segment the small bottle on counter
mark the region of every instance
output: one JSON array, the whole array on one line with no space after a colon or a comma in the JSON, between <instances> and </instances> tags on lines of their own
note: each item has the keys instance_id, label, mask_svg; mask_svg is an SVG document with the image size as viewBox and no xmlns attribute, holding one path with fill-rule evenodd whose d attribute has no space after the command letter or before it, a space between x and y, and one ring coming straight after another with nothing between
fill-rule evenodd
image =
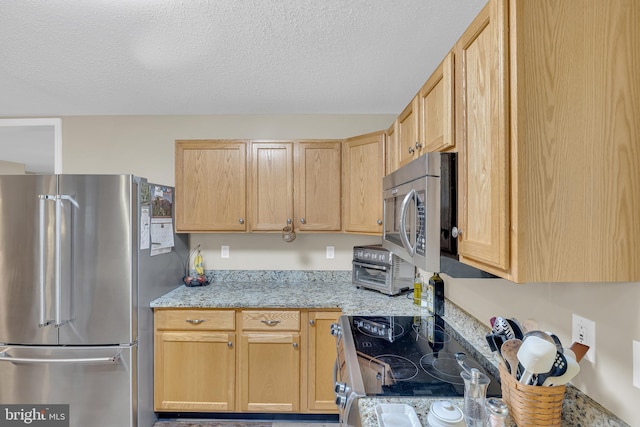
<instances>
[{"instance_id":1,"label":"small bottle on counter","mask_svg":"<svg viewBox=\"0 0 640 427\"><path fill-rule=\"evenodd\" d=\"M416 275L414 280L413 299L413 303L418 306L422 305L422 283L423 285L422 279L419 274L417 275Z\"/></svg>"},{"instance_id":2,"label":"small bottle on counter","mask_svg":"<svg viewBox=\"0 0 640 427\"><path fill-rule=\"evenodd\" d=\"M501 398L492 397L485 400L485 405L487 416L487 427L505 427L506 423L506 419L509 413L508 408L506 404Z\"/></svg>"},{"instance_id":3,"label":"small bottle on counter","mask_svg":"<svg viewBox=\"0 0 640 427\"><path fill-rule=\"evenodd\" d=\"M423 292L427 297L427 308L429 312L440 316L444 315L444 282L437 272L435 272L428 281L426 288Z\"/></svg>"}]
</instances>

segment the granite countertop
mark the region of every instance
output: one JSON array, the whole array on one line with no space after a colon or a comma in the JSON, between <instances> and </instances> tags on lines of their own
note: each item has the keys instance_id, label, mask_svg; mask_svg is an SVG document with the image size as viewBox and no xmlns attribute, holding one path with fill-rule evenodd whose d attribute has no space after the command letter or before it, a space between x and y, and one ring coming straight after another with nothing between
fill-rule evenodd
<instances>
[{"instance_id":1,"label":"granite countertop","mask_svg":"<svg viewBox=\"0 0 640 427\"><path fill-rule=\"evenodd\" d=\"M338 309L347 315L398 315L413 316L428 315L425 309L414 305L410 293L391 297L375 291L355 288L351 281L351 272L339 271L293 271L289 272L275 271L249 271L223 271L207 272L211 285L201 287L187 287L183 285L151 302L151 308L253 308L276 309L281 308ZM498 379L497 356L491 352L484 338L491 329L446 299L444 320L457 332L467 351ZM596 426L629 427L627 425L580 391L568 384L563 405L562 426ZM414 407L418 416L425 426L430 403L435 399L415 398L360 398L358 403L363 427L378 427L375 406L381 403L405 403ZM461 399L451 399L455 404L462 405ZM515 425L509 420L511 426Z\"/></svg>"}]
</instances>

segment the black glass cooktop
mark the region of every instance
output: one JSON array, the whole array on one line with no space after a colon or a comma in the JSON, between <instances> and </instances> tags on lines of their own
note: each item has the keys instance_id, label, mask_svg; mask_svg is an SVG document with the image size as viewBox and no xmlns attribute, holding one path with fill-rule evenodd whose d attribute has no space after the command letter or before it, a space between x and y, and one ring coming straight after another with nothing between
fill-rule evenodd
<instances>
[{"instance_id":1,"label":"black glass cooktop","mask_svg":"<svg viewBox=\"0 0 640 427\"><path fill-rule=\"evenodd\" d=\"M466 354L466 363L469 367L478 369L489 377L490 381L486 396L501 396L500 383L476 361L455 338L456 334L439 316L349 316L349 320L366 394L370 396L419 396L423 397L464 396L464 382L460 374L462 370L455 357L455 353L462 352Z\"/></svg>"}]
</instances>

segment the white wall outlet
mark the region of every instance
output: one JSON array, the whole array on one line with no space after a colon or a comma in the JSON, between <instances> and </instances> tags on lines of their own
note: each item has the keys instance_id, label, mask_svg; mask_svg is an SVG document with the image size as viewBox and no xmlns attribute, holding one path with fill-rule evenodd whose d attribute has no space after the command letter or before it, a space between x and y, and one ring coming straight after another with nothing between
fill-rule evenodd
<instances>
[{"instance_id":1,"label":"white wall outlet","mask_svg":"<svg viewBox=\"0 0 640 427\"><path fill-rule=\"evenodd\" d=\"M573 313L572 318L572 342L577 342L589 346L589 349L584 358L594 364L596 363L596 326L595 322L577 315Z\"/></svg>"},{"instance_id":2,"label":"white wall outlet","mask_svg":"<svg viewBox=\"0 0 640 427\"><path fill-rule=\"evenodd\" d=\"M326 259L334 259L335 255L335 247L333 246L327 246L326 249Z\"/></svg>"},{"instance_id":3,"label":"white wall outlet","mask_svg":"<svg viewBox=\"0 0 640 427\"><path fill-rule=\"evenodd\" d=\"M638 388L640 388L640 342L633 340L633 347L632 351L633 355L633 385Z\"/></svg>"},{"instance_id":4,"label":"white wall outlet","mask_svg":"<svg viewBox=\"0 0 640 427\"><path fill-rule=\"evenodd\" d=\"M229 253L229 246L221 246L221 258L229 258L230 254Z\"/></svg>"}]
</instances>

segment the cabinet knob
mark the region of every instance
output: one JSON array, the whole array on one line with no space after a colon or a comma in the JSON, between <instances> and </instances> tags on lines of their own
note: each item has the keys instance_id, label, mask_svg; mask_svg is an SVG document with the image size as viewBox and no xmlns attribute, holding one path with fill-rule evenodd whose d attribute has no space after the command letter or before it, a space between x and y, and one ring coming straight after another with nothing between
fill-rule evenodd
<instances>
[{"instance_id":1,"label":"cabinet knob","mask_svg":"<svg viewBox=\"0 0 640 427\"><path fill-rule=\"evenodd\" d=\"M424 145L419 142L417 140L415 144L415 149L418 150L420 150L423 146Z\"/></svg>"},{"instance_id":2,"label":"cabinet knob","mask_svg":"<svg viewBox=\"0 0 640 427\"><path fill-rule=\"evenodd\" d=\"M300 218L300 222L303 224L305 224L305 218Z\"/></svg>"},{"instance_id":3,"label":"cabinet knob","mask_svg":"<svg viewBox=\"0 0 640 427\"><path fill-rule=\"evenodd\" d=\"M453 227L451 231L451 235L453 238L457 238L460 234L460 237L463 233L463 230L461 229L456 228L458 227Z\"/></svg>"},{"instance_id":4,"label":"cabinet knob","mask_svg":"<svg viewBox=\"0 0 640 427\"><path fill-rule=\"evenodd\" d=\"M229 348L233 347L233 342L229 341L227 344Z\"/></svg>"},{"instance_id":5,"label":"cabinet knob","mask_svg":"<svg viewBox=\"0 0 640 427\"><path fill-rule=\"evenodd\" d=\"M311 319L313 320L309 320L309 324L312 326L315 326L315 320Z\"/></svg>"},{"instance_id":6,"label":"cabinet knob","mask_svg":"<svg viewBox=\"0 0 640 427\"><path fill-rule=\"evenodd\" d=\"M411 145L408 149L409 154L412 154L416 151L415 150Z\"/></svg>"},{"instance_id":7,"label":"cabinet knob","mask_svg":"<svg viewBox=\"0 0 640 427\"><path fill-rule=\"evenodd\" d=\"M297 349L298 348L298 344L299 343L295 342L291 345L293 345L293 347Z\"/></svg>"},{"instance_id":8,"label":"cabinet knob","mask_svg":"<svg viewBox=\"0 0 640 427\"><path fill-rule=\"evenodd\" d=\"M377 219L377 225L382 225L383 223L381 219Z\"/></svg>"},{"instance_id":9,"label":"cabinet knob","mask_svg":"<svg viewBox=\"0 0 640 427\"><path fill-rule=\"evenodd\" d=\"M244 224L245 220L242 218L240 218L239 221L240 224Z\"/></svg>"}]
</instances>

